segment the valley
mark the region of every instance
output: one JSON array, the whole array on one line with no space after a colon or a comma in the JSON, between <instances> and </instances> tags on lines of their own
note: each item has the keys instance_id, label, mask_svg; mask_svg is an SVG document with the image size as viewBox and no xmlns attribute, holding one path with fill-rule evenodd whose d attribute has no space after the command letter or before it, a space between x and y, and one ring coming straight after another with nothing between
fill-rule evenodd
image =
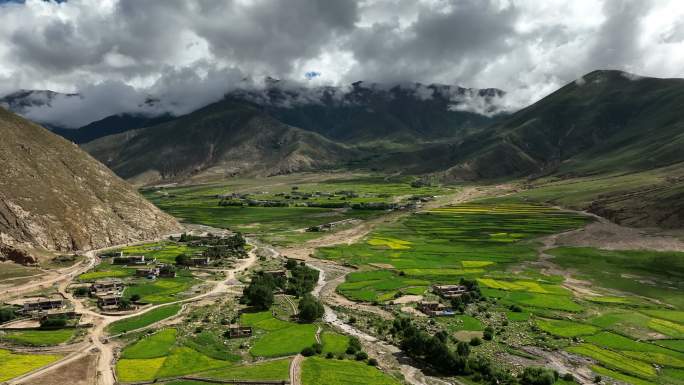
<instances>
[{"instance_id":1,"label":"valley","mask_svg":"<svg viewBox=\"0 0 684 385\"><path fill-rule=\"evenodd\" d=\"M48 383L49 373L78 368L99 384L134 384L150 381L177 385L225 382L315 384L354 384L357 378L371 384L472 384L484 381L506 381L534 367L549 368L533 376L559 375L558 384L613 382L632 384L679 384L684 363L679 343L683 337L681 272L684 248L676 233L615 227L630 233L632 243L614 243L628 247L603 249L594 244L598 236L610 245L604 219L573 210L545 187L519 182L503 184L423 184L404 177L345 173L328 173L239 179L195 185L169 185L142 189L146 198L184 223L185 230L160 239L87 253L77 270L66 268L61 278L38 287L17 282L13 296L61 295L81 316L75 329L30 327L18 330L2 326L0 343L7 353L21 356L10 360L18 375L10 384ZM98 294L76 295L83 286L120 281L119 302L112 307L97 305ZM271 303L250 303L249 287L268 276L273 278ZM308 290L325 309L311 324L299 317ZM167 277L145 277L150 266L175 272ZM55 361L45 369L32 370L41 363L43 359ZM135 260L144 254L146 263Z\"/></svg>"}]
</instances>

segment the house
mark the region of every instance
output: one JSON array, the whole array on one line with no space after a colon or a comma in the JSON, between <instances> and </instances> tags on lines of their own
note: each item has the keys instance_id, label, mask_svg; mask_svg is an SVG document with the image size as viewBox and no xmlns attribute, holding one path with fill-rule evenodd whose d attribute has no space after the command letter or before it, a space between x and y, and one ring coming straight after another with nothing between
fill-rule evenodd
<instances>
[{"instance_id":1,"label":"house","mask_svg":"<svg viewBox=\"0 0 684 385\"><path fill-rule=\"evenodd\" d=\"M22 313L26 314L35 312L46 311L53 309L61 309L64 305L64 300L59 297L54 297L50 298L33 298L28 300L24 302L21 311Z\"/></svg>"},{"instance_id":2,"label":"house","mask_svg":"<svg viewBox=\"0 0 684 385\"><path fill-rule=\"evenodd\" d=\"M191 264L194 266L206 266L210 264L211 260L211 258L209 257L192 257L191 260Z\"/></svg>"},{"instance_id":3,"label":"house","mask_svg":"<svg viewBox=\"0 0 684 385\"><path fill-rule=\"evenodd\" d=\"M121 294L124 289L124 285L122 281L117 279L109 279L107 280L103 280L97 281L90 286L90 291L92 295L99 297L114 294Z\"/></svg>"},{"instance_id":4,"label":"house","mask_svg":"<svg viewBox=\"0 0 684 385\"><path fill-rule=\"evenodd\" d=\"M149 279L156 279L159 275L160 277L160 268L156 267L151 267L153 268L145 268L136 270L136 276L141 277L145 277Z\"/></svg>"},{"instance_id":5,"label":"house","mask_svg":"<svg viewBox=\"0 0 684 385\"><path fill-rule=\"evenodd\" d=\"M98 297L98 303L97 301L98 306L102 309L111 309L118 308L121 301L122 297L119 293L118 295L112 295L102 296Z\"/></svg>"},{"instance_id":6,"label":"house","mask_svg":"<svg viewBox=\"0 0 684 385\"><path fill-rule=\"evenodd\" d=\"M449 316L454 315L454 312L441 303L434 301L423 301L418 303L417 308L421 311L427 315L431 317L444 316Z\"/></svg>"},{"instance_id":7,"label":"house","mask_svg":"<svg viewBox=\"0 0 684 385\"><path fill-rule=\"evenodd\" d=\"M461 285L433 285L432 288L434 293L445 299L449 299L459 297L468 291L468 287Z\"/></svg>"},{"instance_id":8,"label":"house","mask_svg":"<svg viewBox=\"0 0 684 385\"><path fill-rule=\"evenodd\" d=\"M246 327L238 325L230 325L229 328L229 338L240 338L251 337L252 335L252 327L246 326Z\"/></svg>"}]
</instances>

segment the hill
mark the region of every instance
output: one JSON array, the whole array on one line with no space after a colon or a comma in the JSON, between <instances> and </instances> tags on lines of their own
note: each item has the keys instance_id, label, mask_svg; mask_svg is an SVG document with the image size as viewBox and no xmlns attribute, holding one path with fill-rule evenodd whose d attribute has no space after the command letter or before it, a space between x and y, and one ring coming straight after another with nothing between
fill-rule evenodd
<instances>
[{"instance_id":1,"label":"hill","mask_svg":"<svg viewBox=\"0 0 684 385\"><path fill-rule=\"evenodd\" d=\"M162 180L180 180L192 177L199 178L211 176L218 177L238 175L273 175L300 171L317 170L341 166L359 153L345 146L331 141L317 134L281 123L254 106L226 99L169 122L154 126L102 138L86 144L84 148L122 177L143 184L152 183Z\"/></svg>"},{"instance_id":2,"label":"hill","mask_svg":"<svg viewBox=\"0 0 684 385\"><path fill-rule=\"evenodd\" d=\"M469 137L459 144L456 165L445 174L457 178L494 178L516 176L537 176L549 174L573 176L607 173L643 171L667 166L684 161L684 154L681 150L684 140L684 79L664 79L640 77L622 72L602 70L593 72L565 86L534 104L513 114L483 131Z\"/></svg>"},{"instance_id":3,"label":"hill","mask_svg":"<svg viewBox=\"0 0 684 385\"><path fill-rule=\"evenodd\" d=\"M0 107L0 165L0 223L0 245L5 253L9 248L42 248L61 251L89 249L156 237L179 228L176 220L160 211L142 197L124 181L75 145L43 128L5 110Z\"/></svg>"}]
</instances>

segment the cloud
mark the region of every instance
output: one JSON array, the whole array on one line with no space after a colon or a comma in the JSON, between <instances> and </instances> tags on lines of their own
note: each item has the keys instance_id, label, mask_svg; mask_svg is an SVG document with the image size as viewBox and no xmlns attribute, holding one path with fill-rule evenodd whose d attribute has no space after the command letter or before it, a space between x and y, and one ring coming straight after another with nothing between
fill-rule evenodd
<instances>
[{"instance_id":1,"label":"cloud","mask_svg":"<svg viewBox=\"0 0 684 385\"><path fill-rule=\"evenodd\" d=\"M614 68L647 76L684 77L684 4L678 0L566 0L500 0L229 0L220 2L197 0L72 0L65 2L30 0L23 2L0 2L0 95L22 89L50 89L61 92L78 92L82 98L53 102L52 111L42 108L31 115L71 125L117 111L151 113L164 108L180 114L219 98L226 92L244 85L247 78L254 87L266 76L299 81L305 73L322 73L326 76L310 76L306 86L346 85L359 80L386 83L439 83L481 88L498 88L507 91L501 108L516 109L535 101L560 86L598 68ZM159 100L155 104L144 103L150 98Z\"/></svg>"}]
</instances>

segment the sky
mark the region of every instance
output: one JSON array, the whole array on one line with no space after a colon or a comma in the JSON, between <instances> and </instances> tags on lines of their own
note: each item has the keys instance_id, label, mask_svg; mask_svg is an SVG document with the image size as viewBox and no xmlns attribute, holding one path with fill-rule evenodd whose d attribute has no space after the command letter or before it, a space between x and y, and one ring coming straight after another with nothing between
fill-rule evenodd
<instances>
[{"instance_id":1,"label":"sky","mask_svg":"<svg viewBox=\"0 0 684 385\"><path fill-rule=\"evenodd\" d=\"M140 110L149 97L161 99L160 108L180 115L217 100L229 90L247 85L257 87L266 76L289 80L309 86L349 84L359 80L384 83L413 82L448 84L480 88L498 88L507 92L506 105L511 111L536 101L566 83L596 69L618 69L644 76L684 77L684 0L359 0L71 0L59 2L37 0L15 1L0 0L0 96L20 89L42 89L80 93L82 98L55 101L51 110L35 111L36 116L72 127L116 113Z\"/></svg>"}]
</instances>

